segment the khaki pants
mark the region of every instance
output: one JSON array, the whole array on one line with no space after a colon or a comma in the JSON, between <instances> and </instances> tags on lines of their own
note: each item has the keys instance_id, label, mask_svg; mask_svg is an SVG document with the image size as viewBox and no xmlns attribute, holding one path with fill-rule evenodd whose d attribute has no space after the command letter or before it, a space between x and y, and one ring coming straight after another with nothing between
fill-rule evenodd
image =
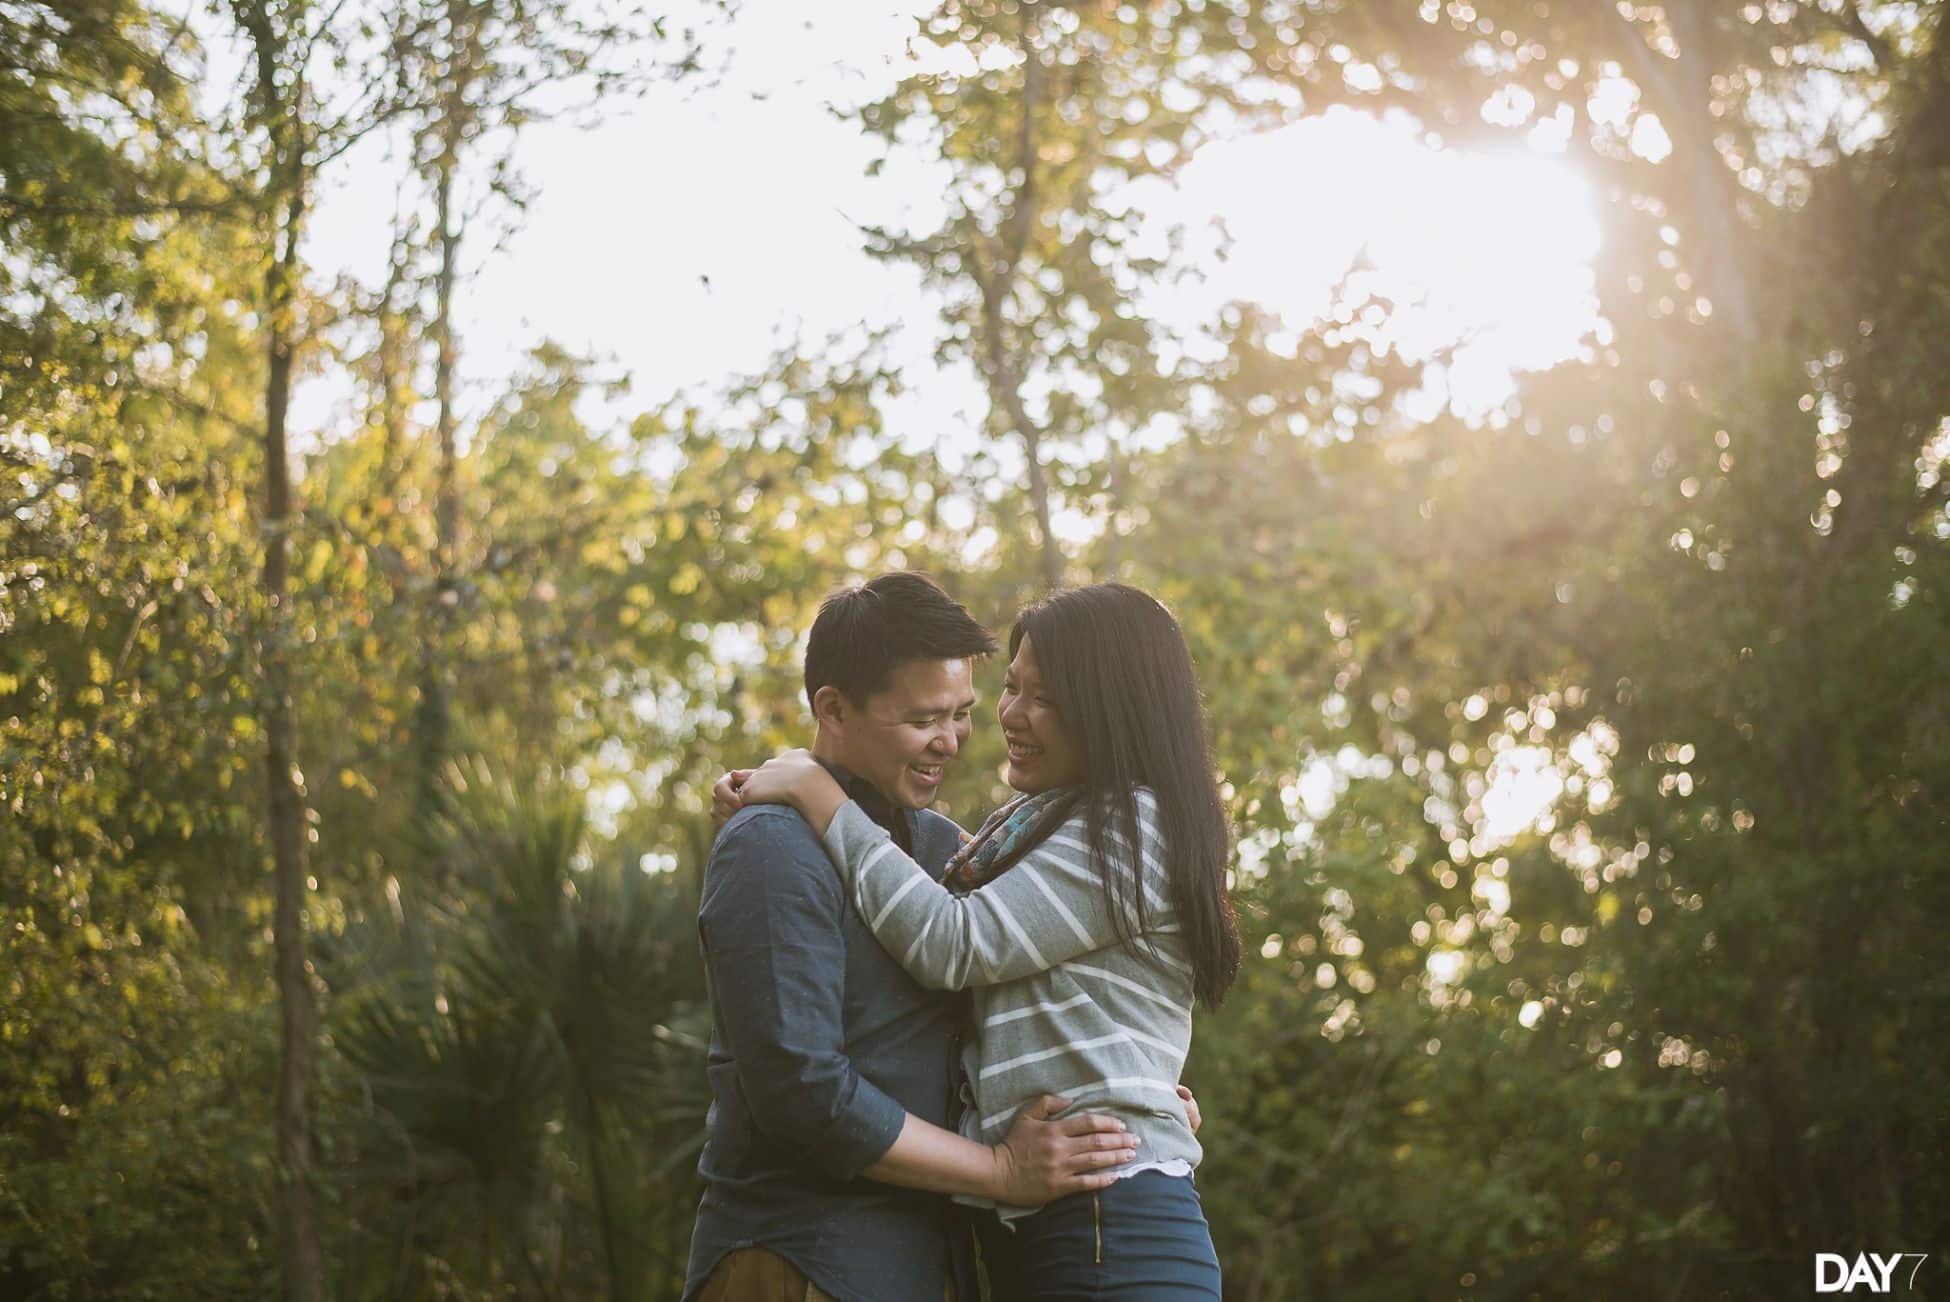
<instances>
[{"instance_id":1,"label":"khaki pants","mask_svg":"<svg viewBox=\"0 0 1950 1302\"><path fill-rule=\"evenodd\" d=\"M813 1284L788 1260L762 1247L752 1247L733 1252L720 1261L698 1295L697 1302L836 1302L829 1295Z\"/></svg>"}]
</instances>

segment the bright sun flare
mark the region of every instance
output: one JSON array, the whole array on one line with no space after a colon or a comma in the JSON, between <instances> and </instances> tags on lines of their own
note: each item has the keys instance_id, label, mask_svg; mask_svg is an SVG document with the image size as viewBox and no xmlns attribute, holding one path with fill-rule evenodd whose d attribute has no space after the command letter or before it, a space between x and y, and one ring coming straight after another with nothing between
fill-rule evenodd
<instances>
[{"instance_id":1,"label":"bright sun flare","mask_svg":"<svg viewBox=\"0 0 1950 1302\"><path fill-rule=\"evenodd\" d=\"M1593 198L1585 181L1562 161L1535 150L1488 156L1436 149L1415 141L1407 127L1349 111L1335 111L1260 136L1211 146L1183 170L1174 189L1161 181L1132 196L1158 234L1174 223L1185 227L1187 250L1206 279L1158 292L1154 306L1160 316L1189 331L1213 320L1221 303L1245 299L1280 315L1290 330L1304 333L1329 306L1331 290L1363 248L1374 268L1362 285L1403 305L1389 325L1389 343L1408 360L1423 360L1460 341L1448 365L1431 372L1431 390L1415 415L1430 417L1447 401L1464 417L1482 417L1510 399L1514 372L1542 370L1572 356L1598 316L1591 262L1600 240Z\"/></svg>"}]
</instances>

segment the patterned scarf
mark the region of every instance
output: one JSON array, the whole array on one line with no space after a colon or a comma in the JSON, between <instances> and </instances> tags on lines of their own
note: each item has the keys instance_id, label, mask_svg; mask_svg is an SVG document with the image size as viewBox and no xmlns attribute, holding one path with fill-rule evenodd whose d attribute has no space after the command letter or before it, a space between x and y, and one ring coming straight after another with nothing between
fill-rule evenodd
<instances>
[{"instance_id":1,"label":"patterned scarf","mask_svg":"<svg viewBox=\"0 0 1950 1302\"><path fill-rule=\"evenodd\" d=\"M953 856L943 874L942 882L957 894L969 894L999 875L998 863L1010 858L1018 848L1040 836L1047 819L1068 814L1077 794L1077 788L1054 788L1044 792L1019 796L1001 807L986 820L976 835Z\"/></svg>"}]
</instances>

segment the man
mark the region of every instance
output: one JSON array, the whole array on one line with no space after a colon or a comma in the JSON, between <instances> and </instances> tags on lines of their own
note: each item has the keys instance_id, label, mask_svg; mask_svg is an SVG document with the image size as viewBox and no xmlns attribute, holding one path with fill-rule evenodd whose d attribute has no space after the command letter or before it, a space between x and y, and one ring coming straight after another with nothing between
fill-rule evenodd
<instances>
[{"instance_id":1,"label":"man","mask_svg":"<svg viewBox=\"0 0 1950 1302\"><path fill-rule=\"evenodd\" d=\"M954 1134L959 1086L955 995L917 986L854 914L818 837L789 807L765 804L738 812L723 828L705 871L698 926L714 1014L708 1072L713 1098L699 1170L706 1183L695 1226L685 1297L700 1302L975 1300L967 1230L945 1193L973 1193L1023 1206L1066 1193L1063 1178L1130 1158L1128 1139L1115 1119L1090 1115L1047 1121L1067 1101L1045 1098L992 1151ZM836 594L823 604L808 637L804 681L817 728L812 752L915 860L937 878L962 839L959 827L928 809L969 731L975 699L970 661L995 650L993 638L942 590L921 575L896 573Z\"/></svg>"}]
</instances>

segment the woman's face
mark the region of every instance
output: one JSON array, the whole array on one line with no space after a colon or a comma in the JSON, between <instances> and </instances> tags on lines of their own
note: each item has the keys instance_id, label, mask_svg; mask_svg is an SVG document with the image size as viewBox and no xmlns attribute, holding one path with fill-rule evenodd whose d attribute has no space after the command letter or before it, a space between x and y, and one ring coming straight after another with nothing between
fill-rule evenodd
<instances>
[{"instance_id":1,"label":"woman's face","mask_svg":"<svg viewBox=\"0 0 1950 1302\"><path fill-rule=\"evenodd\" d=\"M1012 788L1029 794L1081 783L1085 777L1078 753L1037 668L1031 641L1026 634L1006 671L1003 691L998 706L998 716L1008 748L1007 781Z\"/></svg>"}]
</instances>

